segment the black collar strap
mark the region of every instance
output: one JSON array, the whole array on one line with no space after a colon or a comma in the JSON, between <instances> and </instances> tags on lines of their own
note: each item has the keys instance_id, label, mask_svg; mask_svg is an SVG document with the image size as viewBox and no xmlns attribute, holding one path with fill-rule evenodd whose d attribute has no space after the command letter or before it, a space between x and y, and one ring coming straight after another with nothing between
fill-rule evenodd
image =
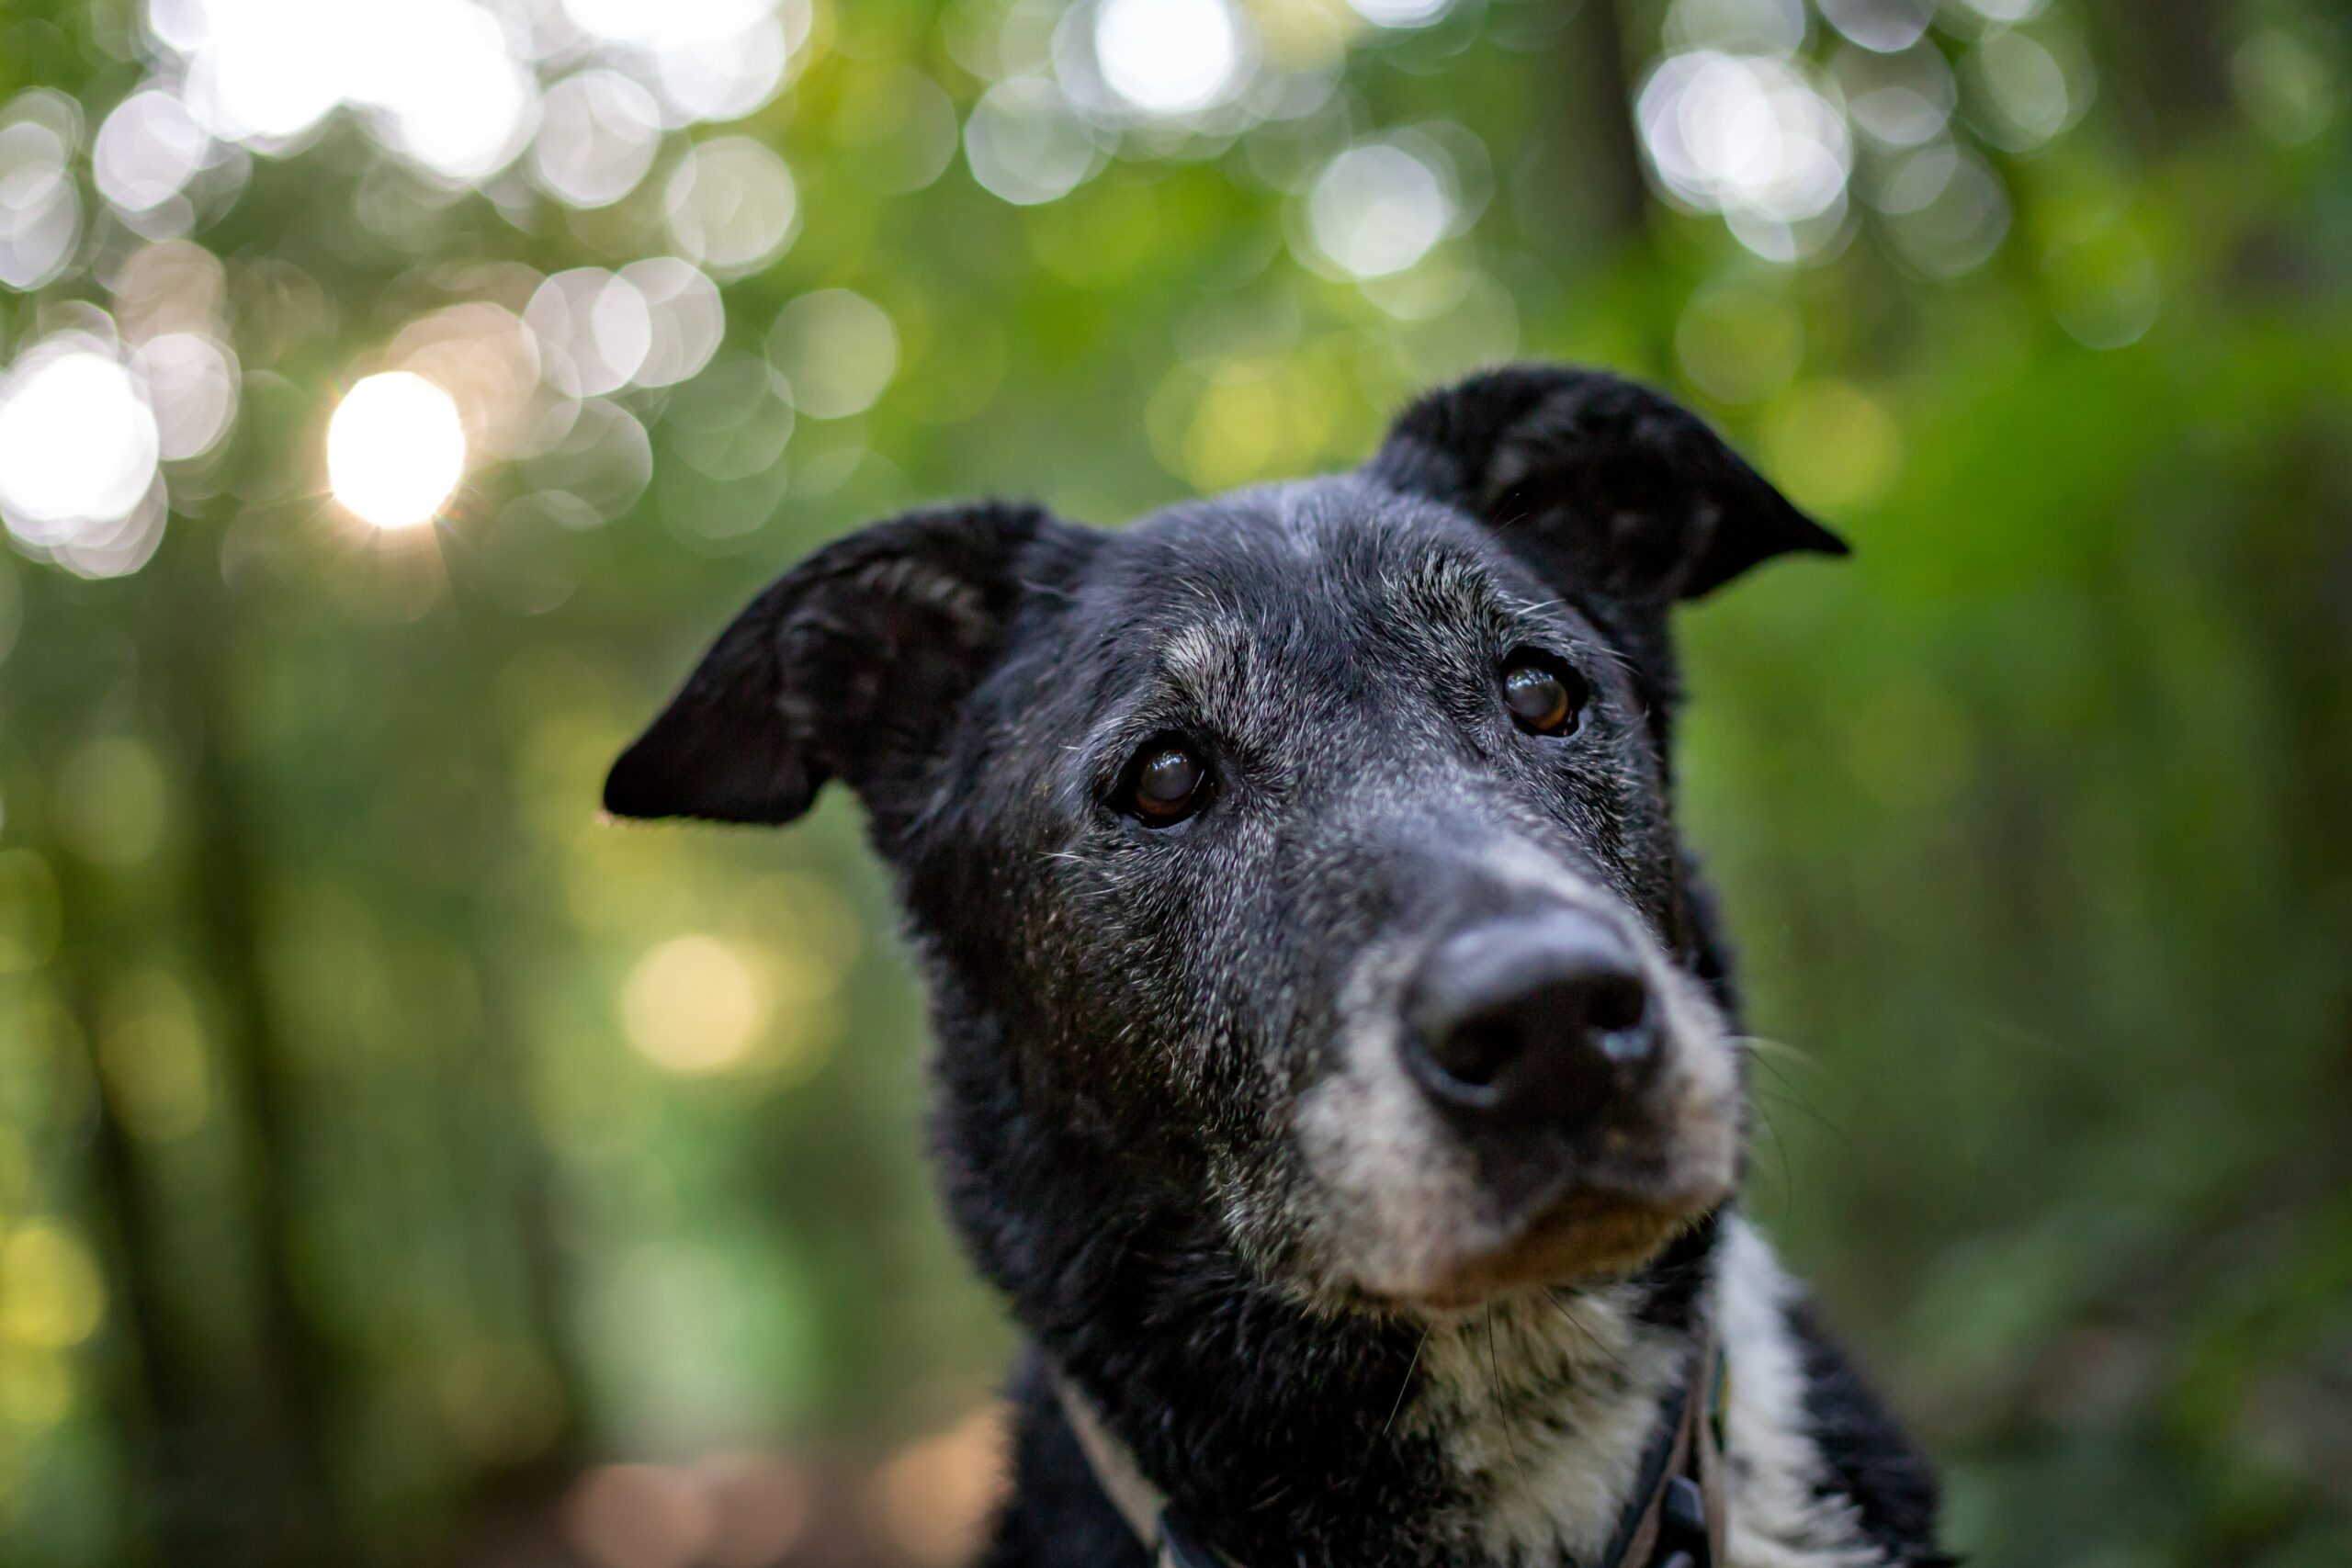
<instances>
[{"instance_id":1,"label":"black collar strap","mask_svg":"<svg viewBox=\"0 0 2352 1568\"><path fill-rule=\"evenodd\" d=\"M1664 1408L1662 1428L1645 1455L1636 1488L1597 1568L1716 1568L1724 1562L1725 1501L1723 1478L1724 1425L1729 1388L1727 1366L1710 1325L1691 1353L1690 1374ZM1100 1484L1137 1537L1156 1553L1156 1568L1242 1568L1207 1546L1188 1520L1142 1472L1126 1447L1108 1430L1091 1403L1056 1365L1051 1375L1059 1403Z\"/></svg>"}]
</instances>

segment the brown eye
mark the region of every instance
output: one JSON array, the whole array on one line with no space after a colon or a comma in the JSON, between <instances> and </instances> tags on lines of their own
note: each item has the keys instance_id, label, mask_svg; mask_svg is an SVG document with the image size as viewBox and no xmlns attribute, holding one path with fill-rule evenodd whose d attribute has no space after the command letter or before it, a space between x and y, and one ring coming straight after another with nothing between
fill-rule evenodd
<instances>
[{"instance_id":1,"label":"brown eye","mask_svg":"<svg viewBox=\"0 0 2352 1568\"><path fill-rule=\"evenodd\" d=\"M1148 742L1137 755L1124 795L1130 812L1148 827L1168 827L1184 819L1206 802L1210 775L1206 765L1197 752L1180 741L1163 739Z\"/></svg>"},{"instance_id":2,"label":"brown eye","mask_svg":"<svg viewBox=\"0 0 2352 1568\"><path fill-rule=\"evenodd\" d=\"M1516 656L1502 672L1503 701L1518 727L1532 734L1557 737L1572 732L1588 692L1582 680L1568 671L1527 656Z\"/></svg>"}]
</instances>

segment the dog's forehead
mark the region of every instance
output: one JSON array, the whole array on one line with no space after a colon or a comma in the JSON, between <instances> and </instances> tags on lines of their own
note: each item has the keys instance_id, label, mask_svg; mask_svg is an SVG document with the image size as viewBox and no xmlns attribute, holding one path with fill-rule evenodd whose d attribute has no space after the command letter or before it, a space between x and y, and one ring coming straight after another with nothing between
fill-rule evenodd
<instances>
[{"instance_id":1,"label":"dog's forehead","mask_svg":"<svg viewBox=\"0 0 2352 1568\"><path fill-rule=\"evenodd\" d=\"M1095 626L1153 641L1173 660L1205 658L1217 642L1341 645L1396 615L1472 614L1531 600L1534 584L1484 528L1460 512L1348 475L1246 491L1169 509L1110 536L1081 595Z\"/></svg>"}]
</instances>

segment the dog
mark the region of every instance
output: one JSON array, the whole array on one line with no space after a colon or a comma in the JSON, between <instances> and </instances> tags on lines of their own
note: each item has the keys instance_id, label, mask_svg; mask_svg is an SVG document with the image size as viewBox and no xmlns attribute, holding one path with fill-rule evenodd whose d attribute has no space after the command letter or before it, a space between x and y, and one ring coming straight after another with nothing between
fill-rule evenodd
<instances>
[{"instance_id":1,"label":"dog","mask_svg":"<svg viewBox=\"0 0 2352 1568\"><path fill-rule=\"evenodd\" d=\"M1012 1483L981 1558L987 1567L1788 1568L1938 1563L1934 1474L1830 1340L1734 1199L1744 1163L1743 1050L1724 932L1673 817L1671 610L1784 553L1847 553L1683 407L1603 372L1527 365L1482 374L1411 404L1361 469L1182 504L1109 532L1001 502L929 510L872 525L815 552L751 603L607 777L614 816L786 824L833 777L860 796L928 985L936 1043L933 1140L946 1207L978 1266L1009 1300L1032 1346L1013 1377Z\"/></svg>"}]
</instances>

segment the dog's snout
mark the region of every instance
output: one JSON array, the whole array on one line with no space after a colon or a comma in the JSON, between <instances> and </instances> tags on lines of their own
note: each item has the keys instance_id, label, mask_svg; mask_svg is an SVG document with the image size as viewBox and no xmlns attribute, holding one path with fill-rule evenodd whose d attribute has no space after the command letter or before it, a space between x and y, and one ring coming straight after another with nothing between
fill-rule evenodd
<instances>
[{"instance_id":1,"label":"dog's snout","mask_svg":"<svg viewBox=\"0 0 2352 1568\"><path fill-rule=\"evenodd\" d=\"M1647 1081L1661 1052L1656 1006L1638 960L1623 937L1600 920L1579 911L1559 910L1480 922L1444 938L1428 953L1406 997L1407 1056L1421 1089L1446 1111L1478 1122L1574 1130L1595 1122Z\"/></svg>"}]
</instances>

